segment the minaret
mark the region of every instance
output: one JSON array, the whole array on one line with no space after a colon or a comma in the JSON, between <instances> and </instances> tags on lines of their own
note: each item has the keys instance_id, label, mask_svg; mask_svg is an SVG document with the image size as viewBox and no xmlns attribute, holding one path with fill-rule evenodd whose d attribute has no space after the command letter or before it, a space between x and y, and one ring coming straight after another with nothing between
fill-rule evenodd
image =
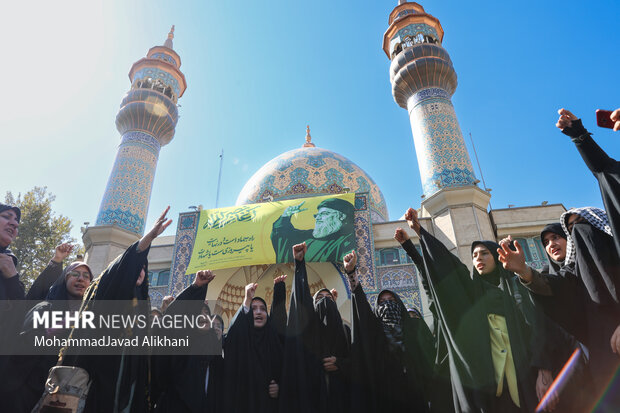
<instances>
[{"instance_id":1,"label":"minaret","mask_svg":"<svg viewBox=\"0 0 620 413\"><path fill-rule=\"evenodd\" d=\"M467 244L475 239L494 239L487 213L490 194L478 188L471 161L458 122L451 98L457 87L457 76L448 53L442 46L444 31L438 19L426 13L423 7L417 3L400 0L398 5L389 15L389 27L383 37L383 50L391 61L390 74L393 95L397 104L408 111L423 188L422 216L431 216L453 245L464 251ZM473 227L463 229L471 223L475 223Z\"/></svg>"},{"instance_id":2,"label":"minaret","mask_svg":"<svg viewBox=\"0 0 620 413\"><path fill-rule=\"evenodd\" d=\"M169 143L173 138L178 117L177 102L186 89L185 77L180 70L181 60L179 56L173 49L174 25L171 30L163 46L155 46L148 51L147 56L134 63L129 72L131 88L122 101L116 119L116 126L122 137L113 167L102 199L95 226L88 227L83 236L87 261L96 273L102 269L128 246L143 235L158 157L161 147Z\"/></svg>"}]
</instances>

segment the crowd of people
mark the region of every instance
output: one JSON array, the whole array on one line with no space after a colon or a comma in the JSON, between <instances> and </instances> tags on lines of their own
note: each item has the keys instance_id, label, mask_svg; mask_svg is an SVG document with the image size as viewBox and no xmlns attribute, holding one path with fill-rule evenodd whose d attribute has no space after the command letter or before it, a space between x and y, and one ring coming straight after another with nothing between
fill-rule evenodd
<instances>
[{"instance_id":1,"label":"crowd of people","mask_svg":"<svg viewBox=\"0 0 620 413\"><path fill-rule=\"evenodd\" d=\"M355 250L345 255L342 263L351 287L351 323L344 323L336 303L337 291L322 289L311 296L305 261L308 245L299 242L289 250L295 266L288 312L284 274L274 279L272 305L256 295L257 283L246 285L244 300L227 329L221 316L197 333L194 346L221 345L221 354L150 355L146 354L95 355L0 355L3 385L0 389L0 412L260 412L343 412L498 413L546 411L569 412L620 412L620 382L613 380L620 366L620 163L603 152L577 117L562 108L557 125L570 138L599 183L605 210L591 207L569 209L540 233L550 263L539 271L527 266L523 246L511 239L475 241L471 246L471 267L465 264L421 225L416 209L408 208L404 218L419 240L419 251L404 228L397 228L394 237L418 269L433 319L430 329L417 309L408 309L395 291L382 290L371 305L358 278ZM78 310L102 300L123 300L133 303L131 311L155 317L187 311L183 301L199 303L191 311L212 315L205 299L209 283L216 277L211 270L198 271L191 285L175 298L167 297L161 309L150 309L148 297L148 255L151 244L171 223L165 210L150 231L118 257L98 276L81 260L62 265L73 249L68 243L57 247L51 261L26 293L16 268L18 259L9 248L18 233L21 213L18 207L0 204L0 324L3 334L69 336L80 333L73 329L32 330L32 314L43 309ZM20 318L17 331L9 303L19 300L36 300L34 307ZM614 130L620 130L620 109L613 112ZM49 399L56 392L68 395L65 399Z\"/></svg>"}]
</instances>

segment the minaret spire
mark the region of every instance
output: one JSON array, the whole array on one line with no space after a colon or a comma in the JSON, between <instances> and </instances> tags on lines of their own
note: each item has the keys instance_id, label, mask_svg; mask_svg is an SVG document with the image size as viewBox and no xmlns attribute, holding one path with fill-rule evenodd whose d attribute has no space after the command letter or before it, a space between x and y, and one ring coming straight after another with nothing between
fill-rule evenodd
<instances>
[{"instance_id":1,"label":"minaret spire","mask_svg":"<svg viewBox=\"0 0 620 413\"><path fill-rule=\"evenodd\" d=\"M305 136L306 141L303 145L302 147L315 147L315 144L311 142L312 136L311 138L309 125L307 125L306 130L306 138Z\"/></svg>"},{"instance_id":2,"label":"minaret spire","mask_svg":"<svg viewBox=\"0 0 620 413\"><path fill-rule=\"evenodd\" d=\"M173 42L175 26L173 24L172 26L169 33L167 38L164 44L164 47L166 47L170 49L173 49Z\"/></svg>"},{"instance_id":3,"label":"minaret spire","mask_svg":"<svg viewBox=\"0 0 620 413\"><path fill-rule=\"evenodd\" d=\"M187 86L185 78L180 69L181 63L180 57L172 48L172 41L174 34L173 25L165 45L152 47L147 53L146 57L140 59L132 65L128 76L132 85L123 98L116 119L116 126L121 136L116 158L100 206L95 225L88 227L84 233L83 238L86 251L86 259L95 274L106 268L109 262L144 234L146 221L160 150L173 139L178 118L178 100L183 94Z\"/></svg>"}]
</instances>

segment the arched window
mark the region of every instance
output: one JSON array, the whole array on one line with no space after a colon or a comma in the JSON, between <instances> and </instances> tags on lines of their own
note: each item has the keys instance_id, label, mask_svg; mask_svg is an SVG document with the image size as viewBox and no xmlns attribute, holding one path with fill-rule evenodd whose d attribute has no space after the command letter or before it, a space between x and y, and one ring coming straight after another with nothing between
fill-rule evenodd
<instances>
[{"instance_id":1,"label":"arched window","mask_svg":"<svg viewBox=\"0 0 620 413\"><path fill-rule=\"evenodd\" d=\"M393 265L400 264L400 259L399 255L398 250L391 248L387 249L385 249L381 250L381 264L384 265Z\"/></svg>"},{"instance_id":2,"label":"arched window","mask_svg":"<svg viewBox=\"0 0 620 413\"><path fill-rule=\"evenodd\" d=\"M414 38L414 43L417 44L424 43L425 39L424 35L421 33L417 33Z\"/></svg>"},{"instance_id":3,"label":"arched window","mask_svg":"<svg viewBox=\"0 0 620 413\"><path fill-rule=\"evenodd\" d=\"M160 271L157 280L157 286L164 286L168 285L169 281L170 273L169 269L164 271Z\"/></svg>"},{"instance_id":4,"label":"arched window","mask_svg":"<svg viewBox=\"0 0 620 413\"><path fill-rule=\"evenodd\" d=\"M167 86L169 87L166 87L164 94L169 97L172 98L172 91L171 87Z\"/></svg>"},{"instance_id":5,"label":"arched window","mask_svg":"<svg viewBox=\"0 0 620 413\"><path fill-rule=\"evenodd\" d=\"M411 47L415 44L413 38L410 36L406 36L404 39L403 43L401 43L401 46L404 45L404 47Z\"/></svg>"}]
</instances>

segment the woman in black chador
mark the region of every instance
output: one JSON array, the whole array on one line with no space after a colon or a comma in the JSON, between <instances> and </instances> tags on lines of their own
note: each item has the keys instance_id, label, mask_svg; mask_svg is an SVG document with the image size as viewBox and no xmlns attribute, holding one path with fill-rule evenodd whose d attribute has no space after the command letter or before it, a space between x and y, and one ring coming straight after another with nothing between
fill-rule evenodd
<instances>
[{"instance_id":1,"label":"woman in black chador","mask_svg":"<svg viewBox=\"0 0 620 413\"><path fill-rule=\"evenodd\" d=\"M283 332L286 319L284 275L274 280L274 292L271 315L267 314L267 303L261 298L254 295L258 284L252 282L246 286L244 302L233 318L224 341L224 355L223 412L238 413L256 412L261 413L278 413L278 400L281 383L283 350L282 343L282 336L279 332Z\"/></svg>"},{"instance_id":2,"label":"woman in black chador","mask_svg":"<svg viewBox=\"0 0 620 413\"><path fill-rule=\"evenodd\" d=\"M351 391L351 411L359 412L398 411L425 412L429 411L428 389L432 375L431 353L426 343L421 341L419 332L398 295L388 290L383 291L378 295L374 313L368 302L355 270L357 255L353 252L344 257L344 267L349 276L353 294L352 299Z\"/></svg>"},{"instance_id":3,"label":"woman in black chador","mask_svg":"<svg viewBox=\"0 0 620 413\"><path fill-rule=\"evenodd\" d=\"M155 402L154 413L214 413L222 411L221 400L221 387L223 372L222 346L221 342L223 325L221 317L212 318L209 308L205 300L208 284L215 278L215 274L208 270L197 271L194 282L182 292L165 311L165 315L204 315L203 324L190 333L190 339L194 350L187 354L161 355L152 357L153 372L152 389L152 397Z\"/></svg>"},{"instance_id":4,"label":"woman in black chador","mask_svg":"<svg viewBox=\"0 0 620 413\"><path fill-rule=\"evenodd\" d=\"M472 244L473 273L437 239L420 227L416 211L410 208L405 216L410 227L419 235L424 263L427 271L429 288L433 296L439 323L446 335L455 408L455 412L533 412L537 406L536 382L539 366L535 366L532 350L537 348L544 334L540 329L540 317L527 290L516 280L516 276L503 268L498 259L498 244L491 241L477 241Z\"/></svg>"},{"instance_id":5,"label":"woman in black chador","mask_svg":"<svg viewBox=\"0 0 620 413\"><path fill-rule=\"evenodd\" d=\"M88 356L76 354L68 354L63 361L63 365L83 367L89 374L91 383L87 399L85 411L90 412L104 413L125 411L135 413L147 412L149 408L149 363L147 355L124 354L120 355ZM93 281L84 295L83 309L86 306L97 311L97 302L101 300L123 300L133 307L127 310L137 315L141 314L148 319L150 308L148 297L147 257L152 241L164 231L173 221L166 218L169 206L157 220L152 229L139 240L130 246L122 255L115 259L101 275ZM80 329L73 329L72 338L78 338L81 333ZM127 332L123 334L135 335L136 331Z\"/></svg>"},{"instance_id":6,"label":"woman in black chador","mask_svg":"<svg viewBox=\"0 0 620 413\"><path fill-rule=\"evenodd\" d=\"M327 388L327 405L326 412L348 413L350 409L350 384L349 380L350 368L349 352L350 348L350 330L343 322L333 293L325 287L316 292L313 298L315 313L318 317L320 345L320 355ZM307 276L303 277L307 280ZM305 264L303 270L305 271Z\"/></svg>"}]
</instances>

